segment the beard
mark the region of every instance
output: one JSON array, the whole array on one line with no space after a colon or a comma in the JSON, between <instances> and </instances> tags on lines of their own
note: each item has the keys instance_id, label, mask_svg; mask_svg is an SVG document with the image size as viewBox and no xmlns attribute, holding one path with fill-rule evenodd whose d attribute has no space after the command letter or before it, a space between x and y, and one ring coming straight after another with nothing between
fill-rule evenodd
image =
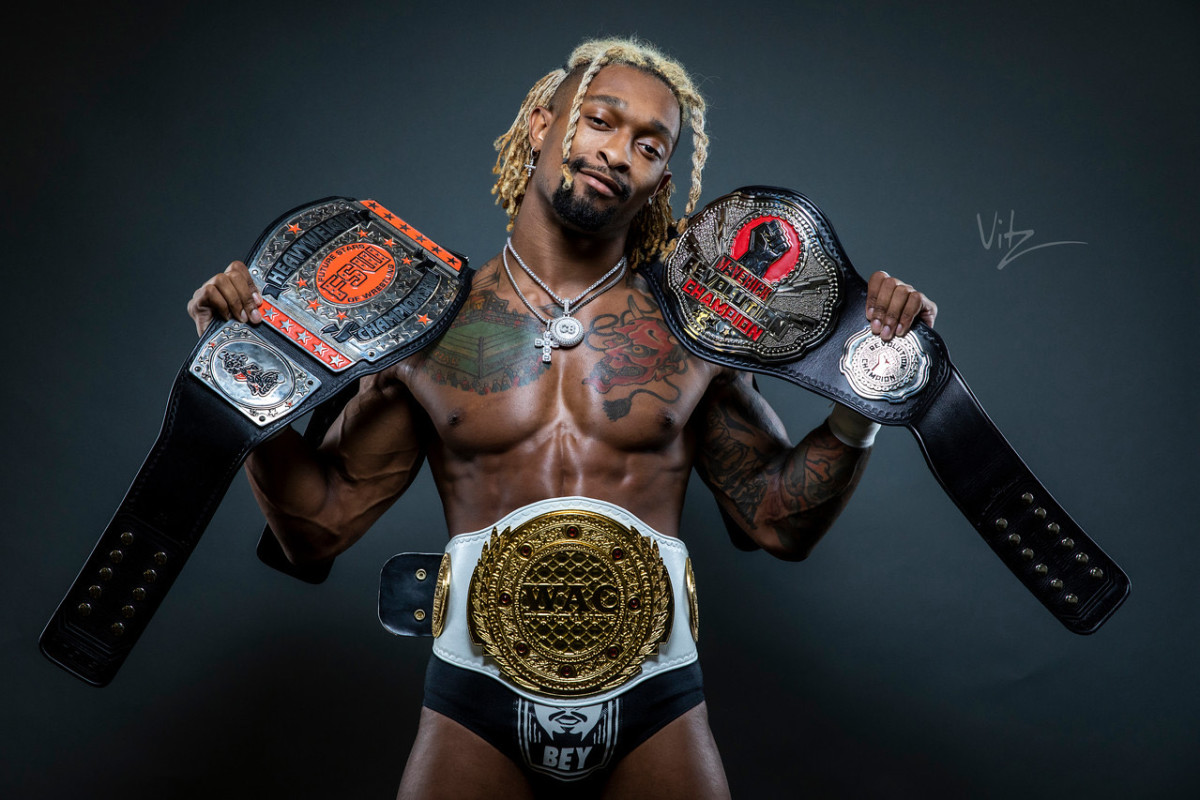
<instances>
[{"instance_id":1,"label":"beard","mask_svg":"<svg viewBox=\"0 0 1200 800\"><path fill-rule=\"evenodd\" d=\"M574 184L569 189L563 181L551 197L552 206L561 219L573 227L586 232L596 232L607 226L614 219L620 206L597 207L593 201L594 189L585 185L582 196L575 196L574 191ZM631 193L622 181L618 180L617 200L627 201ZM587 165L583 158L577 158L568 165L572 173L576 174Z\"/></svg>"}]
</instances>

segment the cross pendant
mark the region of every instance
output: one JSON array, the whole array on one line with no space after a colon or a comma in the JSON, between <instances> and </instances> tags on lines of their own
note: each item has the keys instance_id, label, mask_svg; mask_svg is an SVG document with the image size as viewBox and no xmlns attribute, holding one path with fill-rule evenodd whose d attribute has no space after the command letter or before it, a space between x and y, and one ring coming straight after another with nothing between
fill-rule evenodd
<instances>
[{"instance_id":1,"label":"cross pendant","mask_svg":"<svg viewBox=\"0 0 1200 800\"><path fill-rule=\"evenodd\" d=\"M551 363L551 356L552 348L559 348L560 344L548 329L543 337L535 339L534 346L542 348L542 362L547 363Z\"/></svg>"}]
</instances>

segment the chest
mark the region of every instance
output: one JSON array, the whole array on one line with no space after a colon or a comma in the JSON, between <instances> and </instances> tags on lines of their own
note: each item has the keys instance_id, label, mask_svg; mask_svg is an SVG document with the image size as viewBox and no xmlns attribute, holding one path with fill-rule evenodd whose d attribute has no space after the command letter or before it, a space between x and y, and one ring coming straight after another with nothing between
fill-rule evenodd
<instances>
[{"instance_id":1,"label":"chest","mask_svg":"<svg viewBox=\"0 0 1200 800\"><path fill-rule=\"evenodd\" d=\"M555 440L573 439L602 443L622 451L665 449L678 439L712 379L714 367L688 354L670 333L650 297L638 291L617 291L580 311L578 319L583 329L582 340L574 346L545 348L545 326L523 305L486 288L475 290L447 334L411 366L407 382L418 403L426 410L444 446L466 457L485 452L501 452Z\"/></svg>"}]
</instances>

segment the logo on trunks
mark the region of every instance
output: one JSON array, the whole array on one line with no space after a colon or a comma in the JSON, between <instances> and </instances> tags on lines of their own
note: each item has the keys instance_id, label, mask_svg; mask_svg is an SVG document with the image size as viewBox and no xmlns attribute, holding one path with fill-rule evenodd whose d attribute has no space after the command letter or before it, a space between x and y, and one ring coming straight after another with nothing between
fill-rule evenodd
<instances>
[{"instance_id":1,"label":"logo on trunks","mask_svg":"<svg viewBox=\"0 0 1200 800\"><path fill-rule=\"evenodd\" d=\"M833 312L840 295L836 266L822 247L811 220L799 208L775 198L736 194L720 199L701 212L684 233L667 266L667 281L677 298L683 323L690 336L722 352L746 353L766 362L794 359L821 340L832 325Z\"/></svg>"},{"instance_id":2,"label":"logo on trunks","mask_svg":"<svg viewBox=\"0 0 1200 800\"><path fill-rule=\"evenodd\" d=\"M579 780L607 766L613 757L618 735L619 699L600 704L577 707L559 707L544 705L519 698L517 712L519 745L526 764L532 770L565 781Z\"/></svg>"},{"instance_id":3,"label":"logo on trunks","mask_svg":"<svg viewBox=\"0 0 1200 800\"><path fill-rule=\"evenodd\" d=\"M379 246L363 242L357 242L344 245L335 249L323 258L316 271L316 287L319 294L329 302L339 305L355 305L366 302L383 291L391 284L396 272L396 262L391 253Z\"/></svg>"}]
</instances>

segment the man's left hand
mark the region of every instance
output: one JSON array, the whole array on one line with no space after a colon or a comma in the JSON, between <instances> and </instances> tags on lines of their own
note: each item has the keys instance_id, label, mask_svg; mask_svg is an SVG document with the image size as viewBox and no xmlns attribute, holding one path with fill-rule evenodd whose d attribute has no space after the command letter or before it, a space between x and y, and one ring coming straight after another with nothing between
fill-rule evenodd
<instances>
[{"instance_id":1,"label":"man's left hand","mask_svg":"<svg viewBox=\"0 0 1200 800\"><path fill-rule=\"evenodd\" d=\"M872 332L886 341L895 336L902 336L908 332L916 319L932 328L937 314L937 304L910 285L882 271L877 271L869 278L866 306L866 317L870 324Z\"/></svg>"}]
</instances>

